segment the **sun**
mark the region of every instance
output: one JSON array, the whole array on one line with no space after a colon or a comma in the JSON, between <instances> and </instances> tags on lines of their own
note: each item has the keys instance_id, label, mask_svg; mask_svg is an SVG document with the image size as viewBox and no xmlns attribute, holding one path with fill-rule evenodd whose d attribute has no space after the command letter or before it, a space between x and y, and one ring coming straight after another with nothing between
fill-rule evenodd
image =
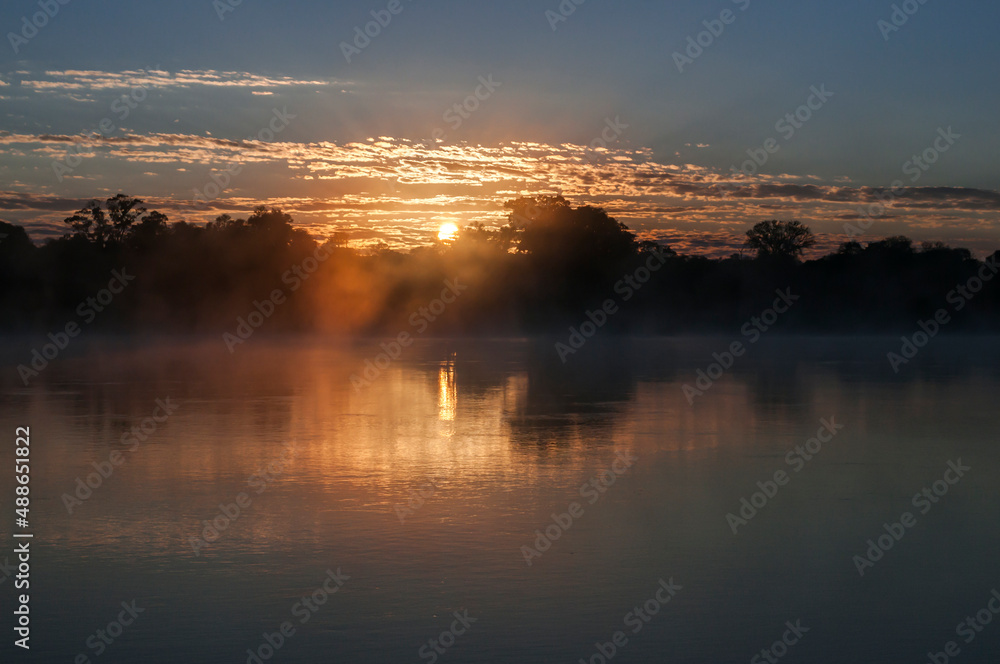
<instances>
[{"instance_id":1,"label":"sun","mask_svg":"<svg viewBox=\"0 0 1000 664\"><path fill-rule=\"evenodd\" d=\"M439 228L438 235L438 239L442 241L449 241L454 239L459 230L458 226L452 222L444 222Z\"/></svg>"}]
</instances>

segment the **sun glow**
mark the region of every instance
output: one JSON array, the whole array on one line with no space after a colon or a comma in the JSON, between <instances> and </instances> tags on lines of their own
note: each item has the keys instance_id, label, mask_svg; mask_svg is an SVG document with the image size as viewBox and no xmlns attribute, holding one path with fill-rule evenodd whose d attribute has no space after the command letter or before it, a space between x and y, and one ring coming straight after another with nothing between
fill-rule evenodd
<instances>
[{"instance_id":1,"label":"sun glow","mask_svg":"<svg viewBox=\"0 0 1000 664\"><path fill-rule=\"evenodd\" d=\"M459 231L458 226L452 222L444 222L439 228L438 235L438 239L444 241L453 240Z\"/></svg>"}]
</instances>

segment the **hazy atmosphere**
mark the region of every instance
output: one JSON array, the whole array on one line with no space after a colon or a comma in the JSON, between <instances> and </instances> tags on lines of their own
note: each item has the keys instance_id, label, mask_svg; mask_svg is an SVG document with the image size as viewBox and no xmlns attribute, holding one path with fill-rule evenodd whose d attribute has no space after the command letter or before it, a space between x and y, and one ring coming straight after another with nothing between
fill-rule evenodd
<instances>
[{"instance_id":1,"label":"hazy atmosphere","mask_svg":"<svg viewBox=\"0 0 1000 664\"><path fill-rule=\"evenodd\" d=\"M0 662L98 664L424 664L833 663L995 664L1000 650L1000 452L993 420L1000 380L1000 137L996 3L907 0L777 3L758 0L641 1L199 0L5 0L0 9L0 432L0 607Z\"/></svg>"},{"instance_id":2,"label":"hazy atmosphere","mask_svg":"<svg viewBox=\"0 0 1000 664\"><path fill-rule=\"evenodd\" d=\"M995 112L1000 90L990 82L1000 46L991 36L1000 8L987 3L924 4L899 27L893 21L893 6L849 0L834 4L778 5L754 1L654 3L503 2L401 2L386 26L359 33L385 5L182 1L163 4L110 0L97 9L71 1L28 41L15 29L36 4L7 2L0 11L0 23L13 31L0 75L0 169L3 218L26 226L37 239L60 234L59 221L91 199L128 191L173 217L199 223L260 204L283 208L318 237L343 229L358 246L382 240L402 249L430 242L441 223L494 222L502 202L523 193L548 193L603 207L643 236L686 251L725 256L740 244L747 223L776 217L801 219L821 237L820 247L834 248L846 234L843 227L899 180L872 236L907 235L919 240L941 240L990 254L998 246ZM936 145L948 150L923 162L923 153Z\"/></svg>"}]
</instances>

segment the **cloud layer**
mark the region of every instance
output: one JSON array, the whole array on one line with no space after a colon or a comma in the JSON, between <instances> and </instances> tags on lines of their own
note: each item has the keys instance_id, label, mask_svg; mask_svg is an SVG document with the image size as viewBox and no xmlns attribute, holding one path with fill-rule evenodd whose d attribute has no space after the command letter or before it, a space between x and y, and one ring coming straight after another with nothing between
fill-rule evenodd
<instances>
[{"instance_id":1,"label":"cloud layer","mask_svg":"<svg viewBox=\"0 0 1000 664\"><path fill-rule=\"evenodd\" d=\"M0 170L10 184L0 197L4 217L25 225L36 240L65 233L62 220L90 200L123 192L139 196L174 219L205 223L221 213L244 214L257 203L282 207L317 235L346 230L357 244L378 240L403 248L431 242L442 222L503 224L502 202L524 194L562 194L575 203L602 206L645 238L669 243L680 252L724 256L740 249L745 230L761 219L799 219L812 227L821 240L815 251L824 254L846 239L844 225L873 215L868 240L896 233L964 245L984 254L997 249L1000 192L962 187L911 186L898 193L841 179L831 183L809 174L777 174L738 178L716 169L690 163L662 163L649 148L616 145L595 150L579 144L506 141L478 144L382 135L358 141L301 141L297 107L283 102L318 93L347 94L358 87L350 81L307 79L212 70L167 72L155 67L117 72L62 70L33 75L23 70L0 77L1 91L30 106L43 97L58 98L60 103L94 107L105 115L79 132L0 130ZM255 101L240 129L227 132L227 137L181 130L157 131L130 129L140 103L155 108L213 90L238 92Z\"/></svg>"}]
</instances>

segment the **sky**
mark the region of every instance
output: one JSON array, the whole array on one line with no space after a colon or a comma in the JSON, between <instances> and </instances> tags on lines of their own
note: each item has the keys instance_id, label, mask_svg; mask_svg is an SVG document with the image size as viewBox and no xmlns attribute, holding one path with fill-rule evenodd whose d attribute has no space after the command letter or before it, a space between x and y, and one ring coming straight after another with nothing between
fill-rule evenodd
<instances>
[{"instance_id":1,"label":"sky","mask_svg":"<svg viewBox=\"0 0 1000 664\"><path fill-rule=\"evenodd\" d=\"M281 207L318 238L342 230L358 247L381 241L402 249L432 242L443 223L504 224L503 201L529 194L563 194L575 205L599 205L645 238L667 243L680 252L723 256L739 250L746 229L763 219L800 219L817 233L821 254L849 239L868 241L899 234L968 247L981 256L1000 248L1000 133L997 128L1000 5L969 0L796 2L733 0L654 2L650 0L352 1L177 0L169 3L110 0L4 0L0 14L0 219L25 226L36 241L66 233L62 220L91 200L126 192L177 221L206 222L224 213L245 217L256 204Z\"/></svg>"}]
</instances>

